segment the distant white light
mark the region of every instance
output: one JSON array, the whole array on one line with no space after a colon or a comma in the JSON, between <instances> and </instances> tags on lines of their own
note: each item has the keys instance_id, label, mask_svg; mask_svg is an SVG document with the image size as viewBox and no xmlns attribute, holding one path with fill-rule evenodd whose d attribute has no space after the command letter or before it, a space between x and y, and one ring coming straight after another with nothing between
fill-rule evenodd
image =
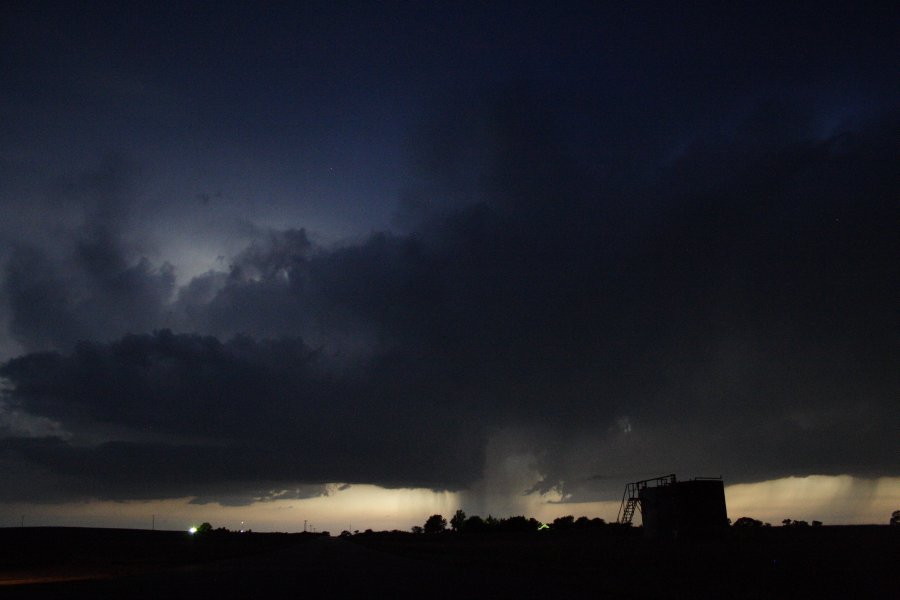
<instances>
[{"instance_id":1,"label":"distant white light","mask_svg":"<svg viewBox=\"0 0 900 600\"><path fill-rule=\"evenodd\" d=\"M193 527L193 526L189 528L188 532L193 535L194 534L197 532L197 527Z\"/></svg>"}]
</instances>

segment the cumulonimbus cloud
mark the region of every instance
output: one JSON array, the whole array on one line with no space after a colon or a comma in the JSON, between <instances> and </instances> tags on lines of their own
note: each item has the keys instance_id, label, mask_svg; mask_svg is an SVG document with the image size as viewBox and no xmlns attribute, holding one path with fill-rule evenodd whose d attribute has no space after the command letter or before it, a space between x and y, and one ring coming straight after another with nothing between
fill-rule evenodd
<instances>
[{"instance_id":1,"label":"cumulonimbus cloud","mask_svg":"<svg viewBox=\"0 0 900 600\"><path fill-rule=\"evenodd\" d=\"M72 437L8 435L2 442L3 460L32 466L84 493L93 488L108 497L223 494L222 481L249 490L255 481L316 484L335 481L463 489L485 474L485 453L492 435L520 432L513 446L530 454L541 477L530 490L562 489L574 499L597 498L610 491L595 474L659 470L728 475L733 482L804 473L894 474L898 348L895 303L897 241L891 217L898 187L892 144L898 130L893 117L822 140L803 135L698 142L658 166L647 180L609 192L583 186L549 133L534 144L532 113L502 112L504 117L477 135L495 150L470 202L417 215L411 232L376 234L361 242L333 248L317 247L302 230L272 231L233 259L229 271L202 275L177 291L167 270L122 259L79 276L82 296L39 255L15 254L3 279L15 333L27 347L58 343L61 350L26 354L2 365L7 409L55 422ZM98 256L122 256L114 249L98 251Z\"/></svg>"}]
</instances>

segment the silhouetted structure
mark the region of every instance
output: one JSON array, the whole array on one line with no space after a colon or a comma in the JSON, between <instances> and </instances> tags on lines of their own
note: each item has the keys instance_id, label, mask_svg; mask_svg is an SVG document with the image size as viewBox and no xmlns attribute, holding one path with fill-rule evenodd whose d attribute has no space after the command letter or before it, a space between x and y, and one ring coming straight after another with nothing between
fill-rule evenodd
<instances>
[{"instance_id":1,"label":"silhouetted structure","mask_svg":"<svg viewBox=\"0 0 900 600\"><path fill-rule=\"evenodd\" d=\"M728 525L723 482L720 478L697 478L693 480L678 482L674 473L666 476L626 484L618 520L621 524L630 524L636 509L641 511L644 535L651 538L681 538L716 537L726 531Z\"/></svg>"}]
</instances>

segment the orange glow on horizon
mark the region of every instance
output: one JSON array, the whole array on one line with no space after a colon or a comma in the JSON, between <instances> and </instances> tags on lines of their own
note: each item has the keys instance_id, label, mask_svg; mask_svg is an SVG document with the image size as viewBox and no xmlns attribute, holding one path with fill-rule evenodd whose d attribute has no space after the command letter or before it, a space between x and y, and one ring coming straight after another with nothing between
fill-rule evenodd
<instances>
[{"instance_id":1,"label":"orange glow on horizon","mask_svg":"<svg viewBox=\"0 0 900 600\"><path fill-rule=\"evenodd\" d=\"M312 528L337 535L344 529L407 530L414 525L421 525L429 515L437 513L449 518L459 507L466 511L461 494L420 489L387 489L372 485L354 485L341 491L334 485L330 494L313 498L259 502L246 506L199 505L190 503L191 498L127 502L97 501L57 504L0 503L0 526L17 527L23 517L25 526L59 526L104 527L149 529L152 523L160 530L185 530L193 524L208 520L213 526L239 530L243 521L244 528L256 531L303 531L304 520ZM733 520L746 515L780 526L782 519L819 520L826 524L887 524L891 514L900 504L900 477L884 477L876 479L815 475L806 477L792 477L755 483L728 485L725 489L728 515ZM547 522L564 515L598 517L613 522L618 511L619 501L568 503L553 495L536 493L516 498L515 513ZM514 516L497 510L495 517Z\"/></svg>"}]
</instances>

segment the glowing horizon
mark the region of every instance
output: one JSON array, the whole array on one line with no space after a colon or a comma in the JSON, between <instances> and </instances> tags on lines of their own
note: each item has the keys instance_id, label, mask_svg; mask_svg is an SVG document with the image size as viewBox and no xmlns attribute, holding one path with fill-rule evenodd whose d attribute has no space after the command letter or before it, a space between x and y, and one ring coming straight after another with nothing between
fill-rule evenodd
<instances>
[{"instance_id":1,"label":"glowing horizon","mask_svg":"<svg viewBox=\"0 0 900 600\"><path fill-rule=\"evenodd\" d=\"M481 514L466 510L463 494L422 489L387 489L372 485L354 485L344 489L334 488L329 494L310 498L259 502L244 506L225 506L218 504L191 504L191 497L164 500L119 502L98 500L57 504L7 503L0 505L0 526L9 527L25 526L63 526L150 529L184 531L199 522L209 522L214 526L237 530L302 532L305 520L308 529L337 535L343 530L408 530L414 525L421 525L429 515L437 513L449 518L460 507L469 514ZM753 483L726 485L725 490L728 515L733 521L745 515L778 526L784 518L809 521L818 520L827 525L887 524L891 514L900 504L900 477L860 478L845 475L835 476L812 475L804 477L789 477ZM545 522L567 515L615 520L619 506L619 500L573 503L561 501L552 495L534 493L517 497L515 505L522 509L513 512ZM498 510L494 517L515 516Z\"/></svg>"}]
</instances>

